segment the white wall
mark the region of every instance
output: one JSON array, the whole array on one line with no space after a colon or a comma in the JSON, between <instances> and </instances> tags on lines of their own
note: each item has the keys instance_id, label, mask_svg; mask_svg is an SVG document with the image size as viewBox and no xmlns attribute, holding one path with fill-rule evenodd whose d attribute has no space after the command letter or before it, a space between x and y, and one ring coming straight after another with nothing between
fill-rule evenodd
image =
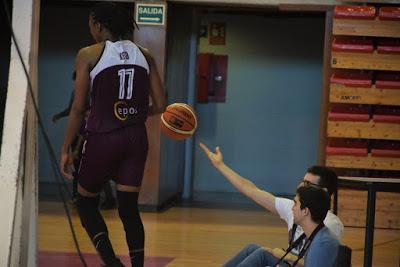
<instances>
[{"instance_id":1,"label":"white wall","mask_svg":"<svg viewBox=\"0 0 400 267\"><path fill-rule=\"evenodd\" d=\"M35 116L28 95L28 82L21 63L22 59L31 78L34 95L36 91L36 69L39 15L40 1L14 0L11 13L13 18L12 25L23 59L19 57L14 43L12 44L11 51L7 96L4 119L0 164L0 213L2 217L0 221L0 266L21 266L21 262L32 266L36 266L36 240L37 190L36 183L37 179L36 166L36 133Z\"/></svg>"}]
</instances>

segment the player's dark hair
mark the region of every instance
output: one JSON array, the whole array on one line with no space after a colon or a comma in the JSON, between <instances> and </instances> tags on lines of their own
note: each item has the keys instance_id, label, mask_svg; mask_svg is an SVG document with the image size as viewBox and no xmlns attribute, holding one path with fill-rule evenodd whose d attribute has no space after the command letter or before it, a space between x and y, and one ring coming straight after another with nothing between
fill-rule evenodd
<instances>
[{"instance_id":1,"label":"player's dark hair","mask_svg":"<svg viewBox=\"0 0 400 267\"><path fill-rule=\"evenodd\" d=\"M100 23L104 27L108 29L115 38L122 39L126 39L127 36L132 36L136 23L132 16L127 9L123 7L119 4L111 2L102 2L95 5L90 11L90 15L94 21Z\"/></svg>"},{"instance_id":2,"label":"player's dark hair","mask_svg":"<svg viewBox=\"0 0 400 267\"><path fill-rule=\"evenodd\" d=\"M319 224L319 223L323 222L330 207L330 199L328 193L324 190L320 188L309 186L304 186L297 189L297 193L300 203L300 209L308 208L311 214L311 217L314 222Z\"/></svg>"},{"instance_id":3,"label":"player's dark hair","mask_svg":"<svg viewBox=\"0 0 400 267\"><path fill-rule=\"evenodd\" d=\"M338 177L334 171L326 167L322 166L312 166L306 170L308 171L306 172L320 177L318 183L321 187L326 188L327 188L329 196L331 196L335 191L336 193L337 185L337 181Z\"/></svg>"}]
</instances>

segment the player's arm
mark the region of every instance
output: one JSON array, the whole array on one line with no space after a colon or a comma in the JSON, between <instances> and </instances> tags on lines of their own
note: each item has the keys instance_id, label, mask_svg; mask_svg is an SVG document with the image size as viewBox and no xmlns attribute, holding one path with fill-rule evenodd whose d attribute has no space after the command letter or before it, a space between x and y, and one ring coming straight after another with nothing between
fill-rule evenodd
<instances>
[{"instance_id":1,"label":"player's arm","mask_svg":"<svg viewBox=\"0 0 400 267\"><path fill-rule=\"evenodd\" d=\"M156 64L155 60L148 50L144 48L140 47L140 49L143 53L149 65L150 71L149 75L150 83L150 90L151 104L149 108L149 115L159 114L165 111L166 103L166 96L164 90L163 84L162 84Z\"/></svg>"},{"instance_id":2,"label":"player's arm","mask_svg":"<svg viewBox=\"0 0 400 267\"><path fill-rule=\"evenodd\" d=\"M66 177L72 179L72 175L68 171L69 166L68 165L72 163L71 156L69 152L70 147L74 139L78 134L83 120L85 115L86 109L87 98L90 87L90 81L89 72L91 64L91 55L90 48L82 48L78 53L76 60L76 69L75 92L74 98L70 112L69 119L65 136L63 146L62 144L61 153L60 165L61 173Z\"/></svg>"},{"instance_id":3,"label":"player's arm","mask_svg":"<svg viewBox=\"0 0 400 267\"><path fill-rule=\"evenodd\" d=\"M216 148L216 152L214 153L207 148L204 144L200 143L200 146L203 150L213 165L222 175L226 177L229 182L238 190L245 195L260 205L264 207L270 211L270 212L277 213L275 206L275 196L268 192L264 191L260 189L252 182L245 178L241 176L226 165L225 165L223 161L223 157L219 147Z\"/></svg>"}]
</instances>

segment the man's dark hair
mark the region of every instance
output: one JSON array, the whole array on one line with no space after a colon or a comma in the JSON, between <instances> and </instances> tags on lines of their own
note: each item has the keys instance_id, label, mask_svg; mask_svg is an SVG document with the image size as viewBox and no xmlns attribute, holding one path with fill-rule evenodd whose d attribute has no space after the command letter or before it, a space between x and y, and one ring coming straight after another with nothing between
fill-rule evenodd
<instances>
[{"instance_id":1,"label":"man's dark hair","mask_svg":"<svg viewBox=\"0 0 400 267\"><path fill-rule=\"evenodd\" d=\"M337 180L338 178L336 174L332 169L322 166L312 166L306 170L308 171L306 172L320 177L318 184L323 188L327 188L329 196L331 196L337 189Z\"/></svg>"},{"instance_id":2,"label":"man's dark hair","mask_svg":"<svg viewBox=\"0 0 400 267\"><path fill-rule=\"evenodd\" d=\"M314 187L308 186L304 186L297 189L297 193L300 203L300 209L308 208L311 214L311 217L314 222L319 224L319 223L323 222L330 207L330 198L327 192L321 188Z\"/></svg>"},{"instance_id":3,"label":"man's dark hair","mask_svg":"<svg viewBox=\"0 0 400 267\"><path fill-rule=\"evenodd\" d=\"M119 4L111 2L102 2L95 5L90 11L90 15L94 21L100 23L104 27L108 29L115 38L125 39L127 35L128 36L132 36L134 28L136 24L132 16L128 11L128 10Z\"/></svg>"}]
</instances>

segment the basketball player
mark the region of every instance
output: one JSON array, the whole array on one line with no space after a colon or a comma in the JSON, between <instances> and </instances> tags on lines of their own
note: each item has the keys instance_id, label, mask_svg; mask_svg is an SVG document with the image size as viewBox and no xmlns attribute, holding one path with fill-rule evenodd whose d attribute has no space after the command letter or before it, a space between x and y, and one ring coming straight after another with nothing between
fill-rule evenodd
<instances>
[{"instance_id":1,"label":"basketball player","mask_svg":"<svg viewBox=\"0 0 400 267\"><path fill-rule=\"evenodd\" d=\"M139 47L123 37L132 35L134 20L125 9L115 3L103 2L92 8L89 17L89 29L97 44L80 49L76 58L76 72L75 95L61 152L60 169L67 178L72 178L69 170L70 154L68 150L78 131L84 117L86 103L90 93L90 113L86 124L87 135L84 145L81 164L78 174L78 194L77 209L83 225L105 265L110 266L123 266L115 254L108 236L107 228L103 218L98 209L99 193L109 177L115 177L116 183L119 215L123 224L132 265L136 267L144 265L144 231L138 208L138 197L148 150L148 143L145 122L148 115L162 113L165 108L165 95L154 59L147 50ZM148 104L150 94L152 106Z\"/></svg>"},{"instance_id":2,"label":"basketball player","mask_svg":"<svg viewBox=\"0 0 400 267\"><path fill-rule=\"evenodd\" d=\"M200 142L200 146L214 167L237 189L242 193L271 212L280 216L287 224L289 232L289 244L298 239L304 232L301 227L294 223L294 217L292 208L295 204L293 200L274 196L274 195L257 187L253 182L241 176L224 163L222 154L218 146L214 152ZM306 173L299 183L298 187L305 186L311 186L321 188L327 191L330 197L335 192L337 184L337 176L331 169L321 166L313 166L307 169ZM344 228L342 223L338 217L330 211L328 211L324 221L325 225L331 230L338 240L341 240ZM226 263L224 266L235 266L253 253L259 253L259 249L263 249L261 246L252 244L245 247ZM296 259L301 250L305 244L305 239L296 245L292 251L294 254L289 254L286 258Z\"/></svg>"}]
</instances>

